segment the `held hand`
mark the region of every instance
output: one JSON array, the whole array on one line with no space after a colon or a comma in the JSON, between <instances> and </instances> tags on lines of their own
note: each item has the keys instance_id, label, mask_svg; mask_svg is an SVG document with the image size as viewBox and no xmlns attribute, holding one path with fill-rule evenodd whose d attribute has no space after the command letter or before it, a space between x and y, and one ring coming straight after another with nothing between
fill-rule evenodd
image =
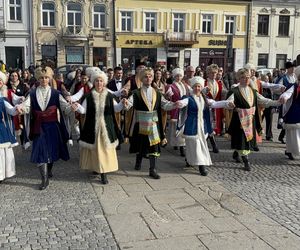
<instances>
[{"instance_id":1,"label":"held hand","mask_svg":"<svg viewBox=\"0 0 300 250\"><path fill-rule=\"evenodd\" d=\"M65 97L66 101L70 103L71 101L71 97L72 96L68 95Z\"/></svg>"},{"instance_id":2,"label":"held hand","mask_svg":"<svg viewBox=\"0 0 300 250\"><path fill-rule=\"evenodd\" d=\"M281 104L285 104L287 100L283 97L280 97L278 100L279 103Z\"/></svg>"},{"instance_id":3,"label":"held hand","mask_svg":"<svg viewBox=\"0 0 300 250\"><path fill-rule=\"evenodd\" d=\"M285 91L286 87L285 86L281 86L280 89L281 93Z\"/></svg>"},{"instance_id":4,"label":"held hand","mask_svg":"<svg viewBox=\"0 0 300 250\"><path fill-rule=\"evenodd\" d=\"M124 107L127 107L129 103L127 99L125 98L124 97L121 101Z\"/></svg>"},{"instance_id":5,"label":"held hand","mask_svg":"<svg viewBox=\"0 0 300 250\"><path fill-rule=\"evenodd\" d=\"M18 115L23 113L23 107L19 105L14 106L16 107L16 110Z\"/></svg>"},{"instance_id":6,"label":"held hand","mask_svg":"<svg viewBox=\"0 0 300 250\"><path fill-rule=\"evenodd\" d=\"M175 103L175 107L180 109L181 108L183 107L182 103L180 101L176 101Z\"/></svg>"},{"instance_id":7,"label":"held hand","mask_svg":"<svg viewBox=\"0 0 300 250\"><path fill-rule=\"evenodd\" d=\"M234 102L230 102L229 101L228 106L230 109L234 109L235 107L235 106Z\"/></svg>"},{"instance_id":8,"label":"held hand","mask_svg":"<svg viewBox=\"0 0 300 250\"><path fill-rule=\"evenodd\" d=\"M121 95L123 96L127 96L128 94L128 90L125 88L124 87L121 91Z\"/></svg>"},{"instance_id":9,"label":"held hand","mask_svg":"<svg viewBox=\"0 0 300 250\"><path fill-rule=\"evenodd\" d=\"M78 109L79 105L79 104L75 102L76 103L72 103L71 108L72 106L72 109L74 112Z\"/></svg>"}]
</instances>

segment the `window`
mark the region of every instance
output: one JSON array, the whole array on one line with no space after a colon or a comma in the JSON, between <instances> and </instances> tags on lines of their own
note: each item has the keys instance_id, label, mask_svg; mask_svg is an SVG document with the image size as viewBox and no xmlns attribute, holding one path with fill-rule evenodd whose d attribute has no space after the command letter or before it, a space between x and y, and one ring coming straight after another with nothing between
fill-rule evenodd
<instances>
[{"instance_id":1,"label":"window","mask_svg":"<svg viewBox=\"0 0 300 250\"><path fill-rule=\"evenodd\" d=\"M46 3L42 3L42 26L50 27L54 27L55 25L54 17L55 13L55 8L53 3L49 3L45 2Z\"/></svg>"},{"instance_id":2,"label":"window","mask_svg":"<svg viewBox=\"0 0 300 250\"><path fill-rule=\"evenodd\" d=\"M278 36L289 36L289 31L290 17L288 16L279 16L279 25Z\"/></svg>"},{"instance_id":3,"label":"window","mask_svg":"<svg viewBox=\"0 0 300 250\"><path fill-rule=\"evenodd\" d=\"M79 4L73 3L69 3L67 7L67 25L68 31L72 34L76 34L80 33L82 26L81 5Z\"/></svg>"},{"instance_id":4,"label":"window","mask_svg":"<svg viewBox=\"0 0 300 250\"><path fill-rule=\"evenodd\" d=\"M257 34L260 35L266 36L270 34L268 33L269 29L269 15L258 15L258 29Z\"/></svg>"},{"instance_id":5,"label":"window","mask_svg":"<svg viewBox=\"0 0 300 250\"><path fill-rule=\"evenodd\" d=\"M9 0L9 9L10 21L21 21L21 0Z\"/></svg>"},{"instance_id":6,"label":"window","mask_svg":"<svg viewBox=\"0 0 300 250\"><path fill-rule=\"evenodd\" d=\"M121 30L124 31L132 31L132 12L121 12Z\"/></svg>"},{"instance_id":7,"label":"window","mask_svg":"<svg viewBox=\"0 0 300 250\"><path fill-rule=\"evenodd\" d=\"M226 16L225 23L225 33L228 34L234 34L235 24L235 16Z\"/></svg>"},{"instance_id":8,"label":"window","mask_svg":"<svg viewBox=\"0 0 300 250\"><path fill-rule=\"evenodd\" d=\"M212 33L212 23L213 15L203 15L202 28L202 33Z\"/></svg>"},{"instance_id":9,"label":"window","mask_svg":"<svg viewBox=\"0 0 300 250\"><path fill-rule=\"evenodd\" d=\"M270 55L266 54L258 54L258 64L256 65L261 66L265 66L263 67L268 68L268 56Z\"/></svg>"},{"instance_id":10,"label":"window","mask_svg":"<svg viewBox=\"0 0 300 250\"><path fill-rule=\"evenodd\" d=\"M156 13L146 13L145 16L145 20L146 24L145 31L148 32L156 32Z\"/></svg>"},{"instance_id":11,"label":"window","mask_svg":"<svg viewBox=\"0 0 300 250\"><path fill-rule=\"evenodd\" d=\"M287 55L285 54L276 54L276 68L281 69L281 68L285 68L285 64L287 60Z\"/></svg>"},{"instance_id":12,"label":"window","mask_svg":"<svg viewBox=\"0 0 300 250\"><path fill-rule=\"evenodd\" d=\"M84 62L84 47L76 46L67 46L66 49L66 63L69 64L76 64L74 63L83 64Z\"/></svg>"},{"instance_id":13,"label":"window","mask_svg":"<svg viewBox=\"0 0 300 250\"><path fill-rule=\"evenodd\" d=\"M185 15L183 14L178 13L174 13L174 32L184 32L184 25Z\"/></svg>"},{"instance_id":14,"label":"window","mask_svg":"<svg viewBox=\"0 0 300 250\"><path fill-rule=\"evenodd\" d=\"M94 8L93 19L94 17L93 23L94 21L94 26L92 26L96 29L104 29L106 26L106 13L105 6L103 5L95 5Z\"/></svg>"}]
</instances>

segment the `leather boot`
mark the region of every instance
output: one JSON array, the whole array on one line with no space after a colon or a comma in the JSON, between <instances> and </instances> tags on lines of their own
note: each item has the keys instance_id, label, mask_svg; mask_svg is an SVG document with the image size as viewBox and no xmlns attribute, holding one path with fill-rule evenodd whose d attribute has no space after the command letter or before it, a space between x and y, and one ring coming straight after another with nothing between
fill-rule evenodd
<instances>
[{"instance_id":1,"label":"leather boot","mask_svg":"<svg viewBox=\"0 0 300 250\"><path fill-rule=\"evenodd\" d=\"M233 156L232 156L236 163L241 163L242 161L239 155L238 151L235 150L233 153Z\"/></svg>"},{"instance_id":2,"label":"leather boot","mask_svg":"<svg viewBox=\"0 0 300 250\"><path fill-rule=\"evenodd\" d=\"M101 175L101 183L105 185L106 184L108 184L107 174L105 173L101 173L100 177Z\"/></svg>"},{"instance_id":3,"label":"leather boot","mask_svg":"<svg viewBox=\"0 0 300 250\"><path fill-rule=\"evenodd\" d=\"M49 184L48 173L48 169L47 164L44 164L39 167L39 168L41 176L42 182L39 188L41 190L42 190L46 189Z\"/></svg>"},{"instance_id":4,"label":"leather boot","mask_svg":"<svg viewBox=\"0 0 300 250\"><path fill-rule=\"evenodd\" d=\"M182 146L179 147L180 151L180 156L185 157L184 147Z\"/></svg>"},{"instance_id":5,"label":"leather boot","mask_svg":"<svg viewBox=\"0 0 300 250\"><path fill-rule=\"evenodd\" d=\"M160 177L157 173L156 166L156 157L151 155L150 157L149 155L150 167L149 172L149 176L150 176L155 179L160 179Z\"/></svg>"},{"instance_id":6,"label":"leather boot","mask_svg":"<svg viewBox=\"0 0 300 250\"><path fill-rule=\"evenodd\" d=\"M142 159L142 155L140 154L136 154L136 159L135 168L133 169L137 170L141 170Z\"/></svg>"},{"instance_id":7,"label":"leather boot","mask_svg":"<svg viewBox=\"0 0 300 250\"><path fill-rule=\"evenodd\" d=\"M212 136L209 136L210 144L211 142L212 148L214 153L219 153L219 149L217 147L216 140L215 142L215 138L212 134Z\"/></svg>"},{"instance_id":8,"label":"leather boot","mask_svg":"<svg viewBox=\"0 0 300 250\"><path fill-rule=\"evenodd\" d=\"M206 169L204 165L199 165L199 171L202 176L207 176L208 175L208 171Z\"/></svg>"},{"instance_id":9,"label":"leather boot","mask_svg":"<svg viewBox=\"0 0 300 250\"><path fill-rule=\"evenodd\" d=\"M286 151L285 150L285 155L288 156L289 159L291 160L295 160L292 154L293 153L290 153Z\"/></svg>"},{"instance_id":10,"label":"leather boot","mask_svg":"<svg viewBox=\"0 0 300 250\"><path fill-rule=\"evenodd\" d=\"M243 156L241 157L244 164L244 167L245 171L250 171L251 170L250 165L248 158L248 156Z\"/></svg>"},{"instance_id":11,"label":"leather boot","mask_svg":"<svg viewBox=\"0 0 300 250\"><path fill-rule=\"evenodd\" d=\"M49 163L47 164L48 172L48 178L52 178L53 176L52 169L53 167L53 163Z\"/></svg>"}]
</instances>

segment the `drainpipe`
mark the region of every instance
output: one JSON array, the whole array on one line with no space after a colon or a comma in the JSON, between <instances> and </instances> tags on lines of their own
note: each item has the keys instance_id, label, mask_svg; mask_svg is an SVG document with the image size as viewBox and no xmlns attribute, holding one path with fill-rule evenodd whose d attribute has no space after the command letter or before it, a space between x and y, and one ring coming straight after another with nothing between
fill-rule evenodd
<instances>
[{"instance_id":1,"label":"drainpipe","mask_svg":"<svg viewBox=\"0 0 300 250\"><path fill-rule=\"evenodd\" d=\"M31 12L29 16L29 27L31 27L31 29L29 29L30 37L30 55L31 53L30 59L30 63L34 63L32 64L35 65L35 57L34 40L34 22L32 21L34 14L33 8L33 4L32 1L29 0L29 8Z\"/></svg>"},{"instance_id":2,"label":"drainpipe","mask_svg":"<svg viewBox=\"0 0 300 250\"><path fill-rule=\"evenodd\" d=\"M116 51L117 53L116 44L116 22L115 17L116 19L115 8L115 1L117 0L112 0L112 4L113 16L113 39L112 37L113 41L113 49L114 53L113 58L113 66L116 67L117 62L117 58Z\"/></svg>"},{"instance_id":3,"label":"drainpipe","mask_svg":"<svg viewBox=\"0 0 300 250\"><path fill-rule=\"evenodd\" d=\"M253 3L252 0L250 4L249 2L247 9L248 15L247 26L246 43L246 63L249 62L250 47L248 46L250 46L250 42L251 36L250 37L251 27L251 18L252 18L251 14L253 7Z\"/></svg>"}]
</instances>

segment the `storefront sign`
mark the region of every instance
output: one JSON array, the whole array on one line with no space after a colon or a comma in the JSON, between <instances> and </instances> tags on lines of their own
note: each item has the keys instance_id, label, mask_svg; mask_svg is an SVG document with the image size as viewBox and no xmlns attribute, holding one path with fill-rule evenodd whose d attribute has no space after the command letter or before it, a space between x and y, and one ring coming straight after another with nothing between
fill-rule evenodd
<instances>
[{"instance_id":1,"label":"storefront sign","mask_svg":"<svg viewBox=\"0 0 300 250\"><path fill-rule=\"evenodd\" d=\"M214 57L212 56L220 57L224 57L225 55L225 51L227 50L223 49L200 49L200 56L207 57Z\"/></svg>"},{"instance_id":2,"label":"storefront sign","mask_svg":"<svg viewBox=\"0 0 300 250\"><path fill-rule=\"evenodd\" d=\"M125 44L138 45L151 45L153 44L151 40L126 40Z\"/></svg>"},{"instance_id":3,"label":"storefront sign","mask_svg":"<svg viewBox=\"0 0 300 250\"><path fill-rule=\"evenodd\" d=\"M209 46L227 46L227 40L209 40L208 43Z\"/></svg>"}]
</instances>

